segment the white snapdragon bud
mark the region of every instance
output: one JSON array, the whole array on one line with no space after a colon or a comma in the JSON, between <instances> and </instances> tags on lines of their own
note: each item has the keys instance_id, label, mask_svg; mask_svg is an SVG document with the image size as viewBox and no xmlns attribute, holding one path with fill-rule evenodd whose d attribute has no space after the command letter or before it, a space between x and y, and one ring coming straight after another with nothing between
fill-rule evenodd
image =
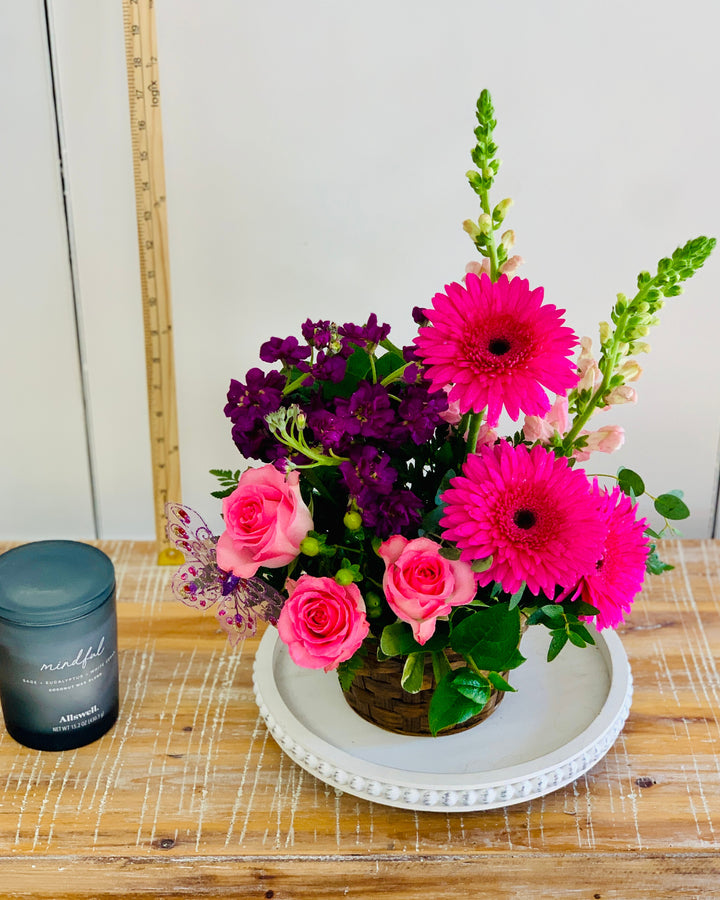
<instances>
[{"instance_id":1,"label":"white snapdragon bud","mask_svg":"<svg viewBox=\"0 0 720 900\"><path fill-rule=\"evenodd\" d=\"M625 383L630 382L637 381L640 377L642 373L642 369L635 359L630 358L626 360L618 369L618 373L623 379Z\"/></svg>"},{"instance_id":2,"label":"white snapdragon bud","mask_svg":"<svg viewBox=\"0 0 720 900\"><path fill-rule=\"evenodd\" d=\"M492 217L486 213L482 213L478 220L478 225L481 233L488 235L492 230Z\"/></svg>"},{"instance_id":3,"label":"white snapdragon bud","mask_svg":"<svg viewBox=\"0 0 720 900\"><path fill-rule=\"evenodd\" d=\"M515 242L515 234L512 229L508 229L502 234L501 239L501 243L508 254L514 246Z\"/></svg>"},{"instance_id":4,"label":"white snapdragon bud","mask_svg":"<svg viewBox=\"0 0 720 900\"><path fill-rule=\"evenodd\" d=\"M612 326L607 321L603 321L599 323L599 328L600 342L603 346L609 339L612 333Z\"/></svg>"}]
</instances>

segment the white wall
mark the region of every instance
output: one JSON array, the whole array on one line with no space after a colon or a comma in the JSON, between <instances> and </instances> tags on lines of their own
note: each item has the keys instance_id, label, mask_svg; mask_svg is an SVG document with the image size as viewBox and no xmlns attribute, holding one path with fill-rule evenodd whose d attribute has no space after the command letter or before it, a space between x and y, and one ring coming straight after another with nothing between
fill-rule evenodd
<instances>
[{"instance_id":1,"label":"white wall","mask_svg":"<svg viewBox=\"0 0 720 900\"><path fill-rule=\"evenodd\" d=\"M83 358L86 370L87 400L99 534L104 537L154 537L145 365L126 70L121 2L115 0L50 0L49 9L59 99L58 109L69 200Z\"/></svg>"},{"instance_id":2,"label":"white wall","mask_svg":"<svg viewBox=\"0 0 720 900\"><path fill-rule=\"evenodd\" d=\"M715 95L720 73L716 46L720 9L712 0L650 2L555 0L502 4L464 0L443 4L402 0L251 2L168 0L157 3L184 500L219 525L208 468L240 464L222 410L227 383L256 364L259 344L269 336L294 334L307 315L361 320L372 310L391 323L397 340L406 344L413 334L409 310L461 275L474 250L459 224L478 210L464 178L473 141L474 103L482 87L491 88L498 114L501 168L497 198L509 194L516 200L509 218L532 285L542 284L579 334L593 334L619 291L632 292L636 274L696 233L720 234L720 182L715 161L720 129ZM151 536L150 472L120 4L115 0L52 0L51 7L70 197L100 528L107 537ZM639 469L652 491L684 486L694 516L683 529L687 536L707 536L715 498L720 411L720 356L716 353L718 254L663 313L634 408L606 414L627 427L627 445L618 455L594 459L595 470L614 472L620 463ZM47 537L48 526L81 536L90 527L86 474L77 451L60 447L61 377L37 342L48 312L27 317L7 298L29 283L22 257L23 234L8 221L9 286L3 306L24 343L13 358L12 415L3 414L17 446L0 473L2 493L16 499L0 513L4 532ZM42 138L33 137L32 148L45 147L46 187L28 167L29 106L19 102L9 151L50 212L28 213L30 222L48 224L58 212L57 171L52 180L52 131L45 74ZM40 255L40 233L34 225L34 246L25 255L41 295L68 309L68 273L57 276ZM14 175L12 208L22 211L28 191ZM7 82L14 54L1 54L0 70ZM49 384L53 395L36 414L36 399ZM68 495L85 518L67 518ZM54 239L62 244L62 218L57 219ZM39 462L52 474L38 481ZM23 4L12 16L31 16ZM40 439L49 432L52 453Z\"/></svg>"},{"instance_id":3,"label":"white wall","mask_svg":"<svg viewBox=\"0 0 720 900\"><path fill-rule=\"evenodd\" d=\"M191 0L157 5L179 378L181 446L185 502L208 510L209 468L238 462L222 410L227 382L256 364L258 344L271 335L292 335L307 316L363 319L372 309L392 324L400 342L412 338L409 310L461 275L474 250L459 223L479 211L463 175L470 165L475 100L483 86L492 91L498 115L501 168L497 199L509 193L517 202L507 222L516 230L526 278L545 286L547 299L569 309L569 321L580 334L593 334L619 291L632 292L636 274L697 233L720 233L720 182L716 161L720 130L716 94L720 73L716 43L720 8L710 0L692 0L679 9L666 0L587 2L556 0L507 4L465 0L444 4L403 0L238 3L218 0L199 9ZM641 382L639 406L606 416L627 426L627 445L619 455L594 459L595 470L614 472L620 463L640 469L653 493L684 486L694 513L685 535L708 535L714 500L720 405L720 358L717 353L719 252L676 302L668 304Z\"/></svg>"},{"instance_id":4,"label":"white wall","mask_svg":"<svg viewBox=\"0 0 720 900\"><path fill-rule=\"evenodd\" d=\"M0 330L0 538L25 538L71 534L86 537L94 534L89 470L71 283L53 107L51 80L41 0L13 5L11 27L0 28L0 72L4 86L2 101L3 138L0 142L0 271L2 275L2 323Z\"/></svg>"}]
</instances>

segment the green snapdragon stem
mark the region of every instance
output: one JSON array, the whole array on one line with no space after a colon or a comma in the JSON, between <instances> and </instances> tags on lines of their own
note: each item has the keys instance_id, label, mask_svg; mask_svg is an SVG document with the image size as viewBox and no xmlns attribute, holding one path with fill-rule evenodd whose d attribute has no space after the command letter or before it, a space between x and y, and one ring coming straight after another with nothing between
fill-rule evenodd
<instances>
[{"instance_id":1,"label":"green snapdragon stem","mask_svg":"<svg viewBox=\"0 0 720 900\"><path fill-rule=\"evenodd\" d=\"M485 235L488 258L490 261L490 278L492 282L497 281L499 276L499 269L497 253L497 249L495 241L494 229L491 227L489 232ZM488 190L483 190L479 195L483 212L491 216L491 209ZM484 166L482 173L485 178L489 177L490 173Z\"/></svg>"},{"instance_id":2,"label":"green snapdragon stem","mask_svg":"<svg viewBox=\"0 0 720 900\"><path fill-rule=\"evenodd\" d=\"M605 395L607 391L610 379L616 367L621 344L620 337L623 333L629 313L629 308L621 317L616 327L610 351L605 356L605 365L601 384L591 397L582 412L577 415L570 430L563 440L563 446L566 451L572 450L573 445L580 432L595 410L598 404Z\"/></svg>"}]
</instances>

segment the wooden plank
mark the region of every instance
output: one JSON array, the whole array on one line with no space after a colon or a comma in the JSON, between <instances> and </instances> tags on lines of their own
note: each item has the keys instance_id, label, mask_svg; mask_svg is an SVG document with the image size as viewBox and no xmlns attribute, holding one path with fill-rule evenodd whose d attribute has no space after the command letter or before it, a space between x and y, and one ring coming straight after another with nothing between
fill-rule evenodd
<instances>
[{"instance_id":1,"label":"wooden plank","mask_svg":"<svg viewBox=\"0 0 720 900\"><path fill-rule=\"evenodd\" d=\"M482 900L523 900L527 898L591 900L642 900L653 898L696 900L718 896L720 881L720 858L707 855L640 856L636 854L596 855L581 854L489 855L479 859L460 855L439 859L420 858L410 866L406 857L391 854L364 858L342 857L331 861L288 857L272 859L238 857L214 860L164 855L163 860L145 861L83 857L71 860L40 860L33 871L12 859L0 859L3 873L3 898L31 896L40 900L70 900L85 895L97 900L122 896L126 900L151 897L166 900L186 900L190 898L225 897L276 900L374 900L387 895L396 900L453 900L470 897Z\"/></svg>"},{"instance_id":2,"label":"wooden plank","mask_svg":"<svg viewBox=\"0 0 720 900\"><path fill-rule=\"evenodd\" d=\"M155 565L154 543L98 542L115 561L118 576L121 714L115 729L91 746L55 755L24 749L2 732L0 743L0 854L4 854L3 873L14 871L13 890L21 890L29 878L65 868L76 882L66 895L35 892L35 896L81 896L84 890L97 897L155 890L155 896L222 896L232 883L234 896L262 896L262 888L279 897L345 896L337 888L347 876L350 896L376 897L380 884L401 898L417 897L424 877L460 892L481 883L491 896L563 896L562 883L580 888L589 869L596 871L600 897L703 896L718 875L720 815L720 699L720 541L668 544L666 553L678 568L650 582L622 634L635 677L635 699L626 727L606 758L577 782L546 797L503 809L470 813L416 813L373 804L336 791L294 765L268 735L254 704L250 670L258 638L230 650L210 614L201 614L173 600L167 587L173 570ZM566 896L594 897L587 889ZM508 893L508 866L516 894ZM644 886L669 893L639 893Z\"/></svg>"}]
</instances>

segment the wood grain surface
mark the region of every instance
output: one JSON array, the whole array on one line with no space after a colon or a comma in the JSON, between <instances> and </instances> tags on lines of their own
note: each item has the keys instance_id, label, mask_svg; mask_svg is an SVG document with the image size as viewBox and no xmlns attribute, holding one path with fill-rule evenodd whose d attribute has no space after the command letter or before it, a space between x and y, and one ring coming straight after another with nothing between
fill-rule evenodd
<instances>
[{"instance_id":1,"label":"wood grain surface","mask_svg":"<svg viewBox=\"0 0 720 900\"><path fill-rule=\"evenodd\" d=\"M0 728L0 897L158 897L375 898L386 892L402 900L421 897L569 897L596 900L657 897L720 898L720 758L718 657L720 653L720 541L665 543L664 554L677 568L649 581L622 633L636 685L632 709L623 732L604 760L574 784L545 797L495 811L434 813L400 811L342 794L303 771L281 752L266 730L252 698L251 669L257 638L231 650L209 614L197 613L173 600L168 587L172 569L156 566L154 543L98 542L115 562L118 579L121 711L116 727L93 745L55 755L22 748Z\"/></svg>"}]
</instances>

